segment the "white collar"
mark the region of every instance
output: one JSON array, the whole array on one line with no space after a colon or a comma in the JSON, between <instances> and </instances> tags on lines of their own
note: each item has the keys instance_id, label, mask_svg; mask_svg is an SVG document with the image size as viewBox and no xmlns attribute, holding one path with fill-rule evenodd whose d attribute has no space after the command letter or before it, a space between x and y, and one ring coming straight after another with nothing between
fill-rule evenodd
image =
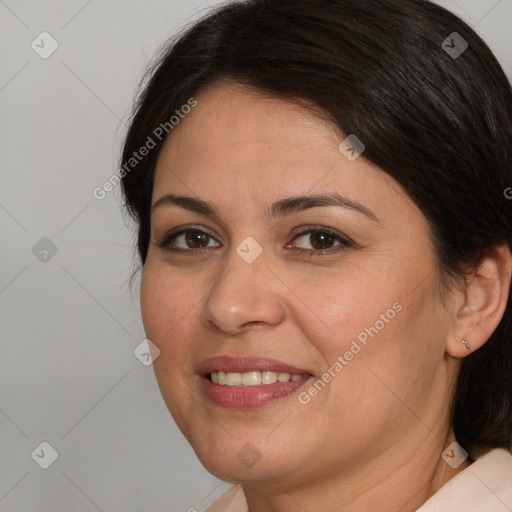
<instances>
[{"instance_id":1,"label":"white collar","mask_svg":"<svg viewBox=\"0 0 512 512\"><path fill-rule=\"evenodd\" d=\"M439 512L443 511L456 512L512 512L512 454L504 449L492 449L480 457L468 467L450 480L419 508L416 512Z\"/></svg>"}]
</instances>

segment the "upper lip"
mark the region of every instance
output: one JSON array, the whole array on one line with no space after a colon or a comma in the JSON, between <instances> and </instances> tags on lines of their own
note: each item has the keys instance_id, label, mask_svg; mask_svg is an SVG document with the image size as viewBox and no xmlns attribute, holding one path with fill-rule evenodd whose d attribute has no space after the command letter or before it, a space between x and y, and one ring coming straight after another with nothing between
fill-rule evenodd
<instances>
[{"instance_id":1,"label":"upper lip","mask_svg":"<svg viewBox=\"0 0 512 512\"><path fill-rule=\"evenodd\" d=\"M271 371L279 373L288 373L291 375L298 375L311 374L308 370L294 366L272 358L268 358L245 356L241 357L223 356L218 356L206 360L199 365L198 373L202 375L207 375L214 371L218 371L238 373L243 373L253 371Z\"/></svg>"}]
</instances>

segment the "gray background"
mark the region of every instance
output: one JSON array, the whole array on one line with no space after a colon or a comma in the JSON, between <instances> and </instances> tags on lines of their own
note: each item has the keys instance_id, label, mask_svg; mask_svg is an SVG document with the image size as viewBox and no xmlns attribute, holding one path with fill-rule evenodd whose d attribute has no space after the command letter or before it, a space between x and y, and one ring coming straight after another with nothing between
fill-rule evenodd
<instances>
[{"instance_id":1,"label":"gray background","mask_svg":"<svg viewBox=\"0 0 512 512\"><path fill-rule=\"evenodd\" d=\"M196 19L217 2L202 0L152 0L76 0L70 1L0 0L0 164L0 231L1 235L0 310L1 355L0 360L0 512L184 512L193 507L200 511L230 486L206 473L173 422L161 398L151 366L144 366L132 353L144 338L138 303L137 281L132 293L127 285L132 266L132 234L120 211L120 194L117 188L101 201L93 198L92 189L103 184L117 169L119 150L136 85L156 49L183 25ZM512 78L512 0L460 0L439 2L459 14L482 34ZM41 58L30 45L44 30L50 33L60 46L48 59ZM48 469L42 469L30 455L45 440L58 452L58 457ZM47 237L58 251L53 255L48 241Z\"/></svg>"}]
</instances>

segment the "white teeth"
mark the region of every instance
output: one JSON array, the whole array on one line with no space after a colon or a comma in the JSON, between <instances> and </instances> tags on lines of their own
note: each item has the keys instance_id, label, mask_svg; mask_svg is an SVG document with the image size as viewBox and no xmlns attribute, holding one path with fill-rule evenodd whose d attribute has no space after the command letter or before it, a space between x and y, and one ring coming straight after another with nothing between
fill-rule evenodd
<instances>
[{"instance_id":1,"label":"white teeth","mask_svg":"<svg viewBox=\"0 0 512 512\"><path fill-rule=\"evenodd\" d=\"M260 385L261 383L261 372L257 371L252 371L254 372L247 372L242 374L241 377L241 383L244 385L249 386Z\"/></svg>"},{"instance_id":2,"label":"white teeth","mask_svg":"<svg viewBox=\"0 0 512 512\"><path fill-rule=\"evenodd\" d=\"M260 374L262 375L261 381L262 379L262 384L272 384L276 382L278 374L276 372L268 371L264 371Z\"/></svg>"},{"instance_id":3,"label":"white teeth","mask_svg":"<svg viewBox=\"0 0 512 512\"><path fill-rule=\"evenodd\" d=\"M230 373L226 373L226 385L230 386L234 386L238 387L241 386L242 382L242 374L240 373L234 373L228 372Z\"/></svg>"},{"instance_id":4,"label":"white teeth","mask_svg":"<svg viewBox=\"0 0 512 512\"><path fill-rule=\"evenodd\" d=\"M259 371L254 371L242 373L215 371L211 373L211 379L214 384L225 385L235 387L245 387L269 384L272 384L278 381L282 383L287 382L295 382L308 377L308 375L291 375L285 372Z\"/></svg>"}]
</instances>

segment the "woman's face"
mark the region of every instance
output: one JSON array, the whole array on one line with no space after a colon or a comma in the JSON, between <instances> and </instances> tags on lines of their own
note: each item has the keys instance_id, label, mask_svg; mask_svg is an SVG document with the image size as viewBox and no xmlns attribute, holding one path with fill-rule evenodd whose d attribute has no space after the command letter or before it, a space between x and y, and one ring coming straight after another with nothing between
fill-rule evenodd
<instances>
[{"instance_id":1,"label":"woman's face","mask_svg":"<svg viewBox=\"0 0 512 512\"><path fill-rule=\"evenodd\" d=\"M197 97L197 106L173 129L159 156L153 191L150 244L141 284L141 304L146 335L161 351L153 365L162 395L176 422L206 468L219 477L231 481L280 479L280 483L309 481L340 471L355 472L371 460L405 460L422 445L427 453L437 433L448 427L448 399L457 369L445 354L445 342L450 329L451 300L443 305L435 284L434 254L425 218L394 179L359 157L338 149L345 136L304 108L278 99L265 98L244 87L225 84L210 88Z\"/></svg>"}]
</instances>

